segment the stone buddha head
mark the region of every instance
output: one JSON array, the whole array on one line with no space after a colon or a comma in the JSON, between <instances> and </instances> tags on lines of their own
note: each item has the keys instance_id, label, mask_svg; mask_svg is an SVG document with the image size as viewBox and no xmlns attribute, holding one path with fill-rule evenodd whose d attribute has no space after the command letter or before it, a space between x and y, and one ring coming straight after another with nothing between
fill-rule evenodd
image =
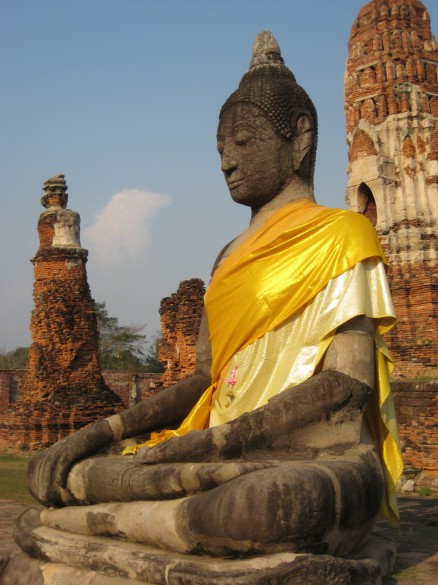
<instances>
[{"instance_id":1,"label":"stone buddha head","mask_svg":"<svg viewBox=\"0 0 438 585\"><path fill-rule=\"evenodd\" d=\"M297 175L307 186L313 198L313 178L317 138L317 117L314 105L302 87L298 85L292 72L285 66L277 43L270 32L262 32L256 38L249 70L243 77L238 88L226 101L221 110L218 132L218 149L221 156L221 166L233 199L237 202L255 208L260 207L272 199Z\"/></svg>"}]
</instances>

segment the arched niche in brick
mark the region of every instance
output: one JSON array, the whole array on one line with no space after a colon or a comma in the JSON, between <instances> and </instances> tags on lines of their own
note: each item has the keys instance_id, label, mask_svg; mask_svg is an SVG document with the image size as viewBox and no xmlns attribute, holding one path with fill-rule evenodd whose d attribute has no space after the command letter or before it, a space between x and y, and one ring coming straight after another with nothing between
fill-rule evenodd
<instances>
[{"instance_id":1,"label":"arched niche in brick","mask_svg":"<svg viewBox=\"0 0 438 585\"><path fill-rule=\"evenodd\" d=\"M374 196L370 188L366 183L362 182L358 188L358 198L357 196L360 211L372 224L375 228L377 221L377 208Z\"/></svg>"},{"instance_id":2,"label":"arched niche in brick","mask_svg":"<svg viewBox=\"0 0 438 585\"><path fill-rule=\"evenodd\" d=\"M350 161L354 161L361 158L368 156L377 155L377 151L373 139L369 135L369 134L362 129L358 129L354 134L352 142L349 153Z\"/></svg>"}]
</instances>

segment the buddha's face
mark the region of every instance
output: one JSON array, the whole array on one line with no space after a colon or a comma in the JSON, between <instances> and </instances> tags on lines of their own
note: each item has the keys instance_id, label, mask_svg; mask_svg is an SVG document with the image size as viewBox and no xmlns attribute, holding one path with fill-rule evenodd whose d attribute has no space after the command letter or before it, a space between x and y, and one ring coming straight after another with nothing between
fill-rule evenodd
<instances>
[{"instance_id":1,"label":"buddha's face","mask_svg":"<svg viewBox=\"0 0 438 585\"><path fill-rule=\"evenodd\" d=\"M254 209L258 209L276 197L290 180L292 171L292 145L276 134L270 122L256 106L243 103L237 103L224 111L220 119L217 137L218 148L221 158L221 167L223 172L233 200Z\"/></svg>"}]
</instances>

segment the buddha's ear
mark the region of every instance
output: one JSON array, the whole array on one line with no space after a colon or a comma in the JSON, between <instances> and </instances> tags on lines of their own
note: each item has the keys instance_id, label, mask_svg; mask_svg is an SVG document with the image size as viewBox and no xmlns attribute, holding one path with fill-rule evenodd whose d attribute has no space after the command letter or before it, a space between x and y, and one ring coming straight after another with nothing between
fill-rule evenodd
<instances>
[{"instance_id":1,"label":"buddha's ear","mask_svg":"<svg viewBox=\"0 0 438 585\"><path fill-rule=\"evenodd\" d=\"M297 171L301 168L304 159L308 160L310 157L310 153L315 140L315 130L313 121L307 114L299 114L297 118L295 126L296 128L296 133L293 142L293 148L294 170Z\"/></svg>"}]
</instances>

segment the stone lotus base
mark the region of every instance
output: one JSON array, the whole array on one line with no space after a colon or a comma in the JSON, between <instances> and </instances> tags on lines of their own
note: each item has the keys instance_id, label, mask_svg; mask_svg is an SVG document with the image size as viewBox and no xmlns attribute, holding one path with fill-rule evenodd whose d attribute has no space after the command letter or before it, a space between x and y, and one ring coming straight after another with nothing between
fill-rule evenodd
<instances>
[{"instance_id":1,"label":"stone lotus base","mask_svg":"<svg viewBox=\"0 0 438 585\"><path fill-rule=\"evenodd\" d=\"M180 554L112 538L84 536L46 527L40 524L38 510L28 510L17 521L16 539L22 550L12 554L1 580L2 585L84 585L268 585L380 585L382 576L391 573L395 554L395 548L391 541L372 535L359 551L345 559L324 555L281 553L241 559L221 559L202 556Z\"/></svg>"}]
</instances>

